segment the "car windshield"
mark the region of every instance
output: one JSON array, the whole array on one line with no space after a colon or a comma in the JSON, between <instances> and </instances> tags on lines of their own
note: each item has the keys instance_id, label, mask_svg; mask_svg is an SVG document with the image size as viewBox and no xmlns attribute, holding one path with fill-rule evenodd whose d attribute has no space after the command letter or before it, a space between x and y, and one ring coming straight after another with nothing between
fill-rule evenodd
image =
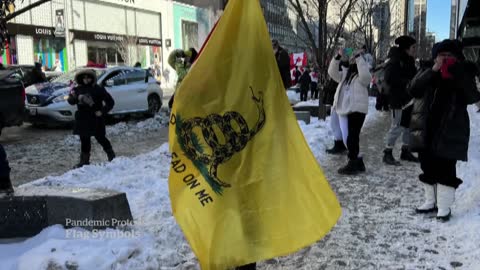
<instances>
[{"instance_id":1,"label":"car windshield","mask_svg":"<svg viewBox=\"0 0 480 270\"><path fill-rule=\"evenodd\" d=\"M80 71L85 70L83 69L76 69L76 70L69 72L58 77L51 81L53 82L60 83L64 83L68 84L70 81L74 81L76 74ZM95 71L97 78L101 77L105 72L105 70L99 69L92 69Z\"/></svg>"}]
</instances>

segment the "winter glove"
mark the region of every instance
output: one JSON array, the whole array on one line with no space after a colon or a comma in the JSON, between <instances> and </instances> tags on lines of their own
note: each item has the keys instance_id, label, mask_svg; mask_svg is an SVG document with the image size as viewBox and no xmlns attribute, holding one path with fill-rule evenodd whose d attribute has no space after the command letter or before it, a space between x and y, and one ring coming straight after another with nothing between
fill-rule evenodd
<instances>
[{"instance_id":1,"label":"winter glove","mask_svg":"<svg viewBox=\"0 0 480 270\"><path fill-rule=\"evenodd\" d=\"M92 107L94 104L94 102L92 98L90 97L92 96L86 95L79 95L78 98L80 104L88 105L88 106Z\"/></svg>"},{"instance_id":2,"label":"winter glove","mask_svg":"<svg viewBox=\"0 0 480 270\"><path fill-rule=\"evenodd\" d=\"M96 111L95 114L97 117L100 117L104 114L100 111Z\"/></svg>"}]
</instances>

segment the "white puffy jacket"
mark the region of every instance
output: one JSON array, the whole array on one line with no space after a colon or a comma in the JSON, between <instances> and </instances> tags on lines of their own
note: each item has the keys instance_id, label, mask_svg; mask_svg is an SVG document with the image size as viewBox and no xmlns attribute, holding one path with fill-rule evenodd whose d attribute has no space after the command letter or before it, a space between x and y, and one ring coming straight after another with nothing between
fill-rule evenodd
<instances>
[{"instance_id":1,"label":"white puffy jacket","mask_svg":"<svg viewBox=\"0 0 480 270\"><path fill-rule=\"evenodd\" d=\"M343 71L339 71L340 60L333 59L329 66L328 73L331 78L339 84L334 97L333 107L336 111L338 115L347 115L356 112L368 114L369 99L368 92L368 87L372 78L368 65L362 57L357 57L356 62L358 69L358 74L351 81L349 88L349 93L345 93L344 83L348 69L343 69ZM341 100L339 103L339 98L341 95Z\"/></svg>"}]
</instances>

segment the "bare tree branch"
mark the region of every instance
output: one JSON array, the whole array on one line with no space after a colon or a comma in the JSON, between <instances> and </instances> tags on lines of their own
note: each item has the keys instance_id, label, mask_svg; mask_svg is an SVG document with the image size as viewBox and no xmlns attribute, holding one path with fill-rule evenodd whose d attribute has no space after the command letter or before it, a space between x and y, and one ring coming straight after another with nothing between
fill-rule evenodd
<instances>
[{"instance_id":1,"label":"bare tree branch","mask_svg":"<svg viewBox=\"0 0 480 270\"><path fill-rule=\"evenodd\" d=\"M139 61L137 52L138 46L137 47L138 38L134 36L125 36L122 41L120 41L116 42L116 47L117 51L120 55L124 61L125 64L129 66L133 66L135 62Z\"/></svg>"}]
</instances>

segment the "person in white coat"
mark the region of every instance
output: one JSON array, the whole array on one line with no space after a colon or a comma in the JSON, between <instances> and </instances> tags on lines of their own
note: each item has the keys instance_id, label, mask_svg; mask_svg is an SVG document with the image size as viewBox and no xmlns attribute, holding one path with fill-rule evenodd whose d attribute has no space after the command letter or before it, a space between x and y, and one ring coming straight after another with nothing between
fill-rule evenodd
<instances>
[{"instance_id":1,"label":"person in white coat","mask_svg":"<svg viewBox=\"0 0 480 270\"><path fill-rule=\"evenodd\" d=\"M359 144L360 140L360 133L364 123L368 109L368 87L372 78L368 64L363 57L364 49L355 52L350 59L350 64L348 68L339 71L340 61L343 55L343 50L340 50L338 54L331 62L328 71L329 76L334 80L339 83L335 96L332 108L338 115L340 122L348 121L348 130L342 130L342 133L348 132L347 140L348 158L348 163L337 171L341 174L352 175L360 173L365 171L365 166L362 158L359 154L360 150Z\"/></svg>"}]
</instances>

